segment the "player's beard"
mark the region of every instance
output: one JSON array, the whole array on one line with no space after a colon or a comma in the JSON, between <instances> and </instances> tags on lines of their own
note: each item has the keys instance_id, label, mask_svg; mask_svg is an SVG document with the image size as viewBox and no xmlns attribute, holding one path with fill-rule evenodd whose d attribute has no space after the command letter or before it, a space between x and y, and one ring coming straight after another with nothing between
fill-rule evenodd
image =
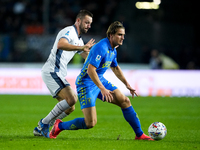
<instances>
[{"instance_id":1,"label":"player's beard","mask_svg":"<svg viewBox=\"0 0 200 150\"><path fill-rule=\"evenodd\" d=\"M84 25L81 23L79 28L80 30L81 35L83 33L87 33L88 29L84 28Z\"/></svg>"}]
</instances>

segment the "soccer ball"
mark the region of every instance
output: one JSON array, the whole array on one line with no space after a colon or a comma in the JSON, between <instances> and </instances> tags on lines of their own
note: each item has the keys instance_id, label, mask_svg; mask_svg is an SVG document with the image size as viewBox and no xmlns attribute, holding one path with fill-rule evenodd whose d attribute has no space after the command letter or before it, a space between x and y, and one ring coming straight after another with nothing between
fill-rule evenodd
<instances>
[{"instance_id":1,"label":"soccer ball","mask_svg":"<svg viewBox=\"0 0 200 150\"><path fill-rule=\"evenodd\" d=\"M163 123L159 122L155 122L151 124L148 129L148 133L151 138L155 140L159 140L163 139L166 135L167 133L167 129L165 125Z\"/></svg>"}]
</instances>

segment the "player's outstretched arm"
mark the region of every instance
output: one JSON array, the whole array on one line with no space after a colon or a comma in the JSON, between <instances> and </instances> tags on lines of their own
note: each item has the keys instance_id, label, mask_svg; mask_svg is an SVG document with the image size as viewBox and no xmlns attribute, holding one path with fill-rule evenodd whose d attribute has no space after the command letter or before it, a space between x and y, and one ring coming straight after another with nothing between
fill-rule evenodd
<instances>
[{"instance_id":1,"label":"player's outstretched arm","mask_svg":"<svg viewBox=\"0 0 200 150\"><path fill-rule=\"evenodd\" d=\"M91 47L95 44L95 41L92 37L92 40L91 38L89 42L88 40L88 43L83 46L83 51L85 52L89 52Z\"/></svg>"},{"instance_id":2,"label":"player's outstretched arm","mask_svg":"<svg viewBox=\"0 0 200 150\"><path fill-rule=\"evenodd\" d=\"M70 44L69 44L67 39L63 38L61 38L58 43L57 46L57 48L62 50L69 51L83 51L87 52L91 50L89 49L95 44L94 41L96 40L92 39L88 42L88 43L83 46L78 46Z\"/></svg>"},{"instance_id":3,"label":"player's outstretched arm","mask_svg":"<svg viewBox=\"0 0 200 150\"><path fill-rule=\"evenodd\" d=\"M125 87L127 87L127 90L128 88L132 96L133 99L135 95L138 96L138 94L137 94L135 89L133 89L129 84Z\"/></svg>"},{"instance_id":4,"label":"player's outstretched arm","mask_svg":"<svg viewBox=\"0 0 200 150\"><path fill-rule=\"evenodd\" d=\"M85 51L84 52L80 54L84 59L86 59L89 53L90 49L95 43L93 42L96 40L92 39L86 44Z\"/></svg>"},{"instance_id":5,"label":"player's outstretched arm","mask_svg":"<svg viewBox=\"0 0 200 150\"><path fill-rule=\"evenodd\" d=\"M126 86L128 83L125 77L124 76L124 75L120 67L119 66L119 65L115 67L111 67L112 70L119 80L121 80Z\"/></svg>"},{"instance_id":6,"label":"player's outstretched arm","mask_svg":"<svg viewBox=\"0 0 200 150\"><path fill-rule=\"evenodd\" d=\"M89 53L90 52L83 52L80 54L82 58L86 59Z\"/></svg>"},{"instance_id":7,"label":"player's outstretched arm","mask_svg":"<svg viewBox=\"0 0 200 150\"><path fill-rule=\"evenodd\" d=\"M118 66L116 67L111 67L112 70L119 80L121 80L129 90L133 98L134 98L134 95L138 96L139 95L135 92L137 91L133 89L127 81L126 78L125 78L123 73L120 67Z\"/></svg>"}]
</instances>

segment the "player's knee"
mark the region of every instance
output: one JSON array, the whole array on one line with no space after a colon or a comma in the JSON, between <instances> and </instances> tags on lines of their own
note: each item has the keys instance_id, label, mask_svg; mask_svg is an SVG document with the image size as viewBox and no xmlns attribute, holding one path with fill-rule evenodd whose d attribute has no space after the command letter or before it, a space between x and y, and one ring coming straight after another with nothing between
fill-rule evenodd
<instances>
[{"instance_id":1,"label":"player's knee","mask_svg":"<svg viewBox=\"0 0 200 150\"><path fill-rule=\"evenodd\" d=\"M131 105L130 99L127 97L126 96L124 102L129 105L130 103Z\"/></svg>"},{"instance_id":2,"label":"player's knee","mask_svg":"<svg viewBox=\"0 0 200 150\"><path fill-rule=\"evenodd\" d=\"M72 103L75 104L76 103L78 99L77 95L73 95L70 99L71 99Z\"/></svg>"},{"instance_id":3,"label":"player's knee","mask_svg":"<svg viewBox=\"0 0 200 150\"><path fill-rule=\"evenodd\" d=\"M97 121L92 121L87 123L86 124L86 125L88 129L92 128L96 125Z\"/></svg>"},{"instance_id":4,"label":"player's knee","mask_svg":"<svg viewBox=\"0 0 200 150\"><path fill-rule=\"evenodd\" d=\"M71 113L75 110L75 105L71 106L72 107L68 109L64 112L68 115Z\"/></svg>"},{"instance_id":5,"label":"player's knee","mask_svg":"<svg viewBox=\"0 0 200 150\"><path fill-rule=\"evenodd\" d=\"M124 97L124 98L122 102L121 103L121 108L125 108L131 106L131 103L129 98L125 96Z\"/></svg>"},{"instance_id":6,"label":"player's knee","mask_svg":"<svg viewBox=\"0 0 200 150\"><path fill-rule=\"evenodd\" d=\"M77 95L71 95L73 96L69 96L65 98L65 99L71 107L76 104L76 103L78 99Z\"/></svg>"},{"instance_id":7,"label":"player's knee","mask_svg":"<svg viewBox=\"0 0 200 150\"><path fill-rule=\"evenodd\" d=\"M73 105L70 109L70 110L72 113L75 109L75 105Z\"/></svg>"}]
</instances>

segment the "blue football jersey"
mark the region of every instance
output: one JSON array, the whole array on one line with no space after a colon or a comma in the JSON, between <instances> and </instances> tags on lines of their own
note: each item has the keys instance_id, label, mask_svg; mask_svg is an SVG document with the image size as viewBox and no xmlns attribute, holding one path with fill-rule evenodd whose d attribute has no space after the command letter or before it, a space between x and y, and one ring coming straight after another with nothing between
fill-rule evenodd
<instances>
[{"instance_id":1,"label":"blue football jersey","mask_svg":"<svg viewBox=\"0 0 200 150\"><path fill-rule=\"evenodd\" d=\"M115 48L113 50L111 46L108 38L105 38L101 40L91 48L90 52L84 64L80 74L78 76L76 80L76 85L79 85L85 83L85 81L89 82L92 81L87 73L88 65L90 64L96 67L97 68L96 71L99 77L100 80L102 76L103 78L103 75L110 66L113 67L119 66L118 65L116 58L117 56L117 52Z\"/></svg>"}]
</instances>

